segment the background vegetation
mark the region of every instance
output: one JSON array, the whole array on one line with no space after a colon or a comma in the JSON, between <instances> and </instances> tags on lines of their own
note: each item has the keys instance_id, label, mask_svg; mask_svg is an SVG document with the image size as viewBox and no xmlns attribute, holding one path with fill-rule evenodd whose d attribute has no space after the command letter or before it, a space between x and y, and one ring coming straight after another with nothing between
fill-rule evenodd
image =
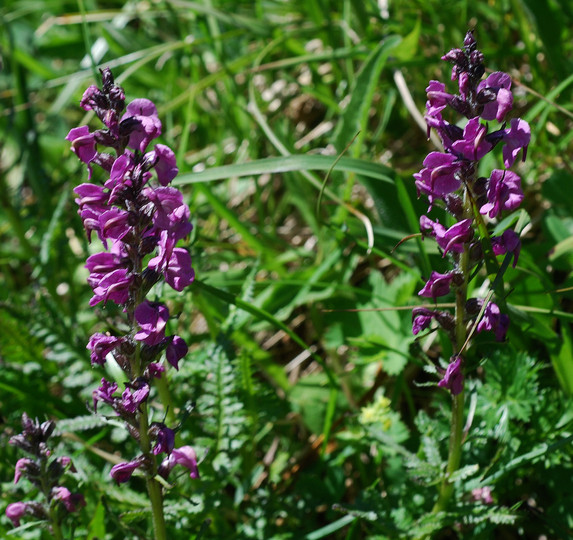
<instances>
[{"instance_id":1,"label":"background vegetation","mask_svg":"<svg viewBox=\"0 0 573 540\"><path fill-rule=\"evenodd\" d=\"M174 538L260 539L393 538L431 534L438 538L565 538L573 536L571 473L573 363L571 321L573 242L572 105L573 7L565 0L436 1L222 0L184 1L4 0L0 8L0 415L0 508L26 497L27 484L12 485L17 452L6 441L18 430L21 413L58 419L59 452L72 456L78 472L74 477L88 504L79 516L76 538L145 538L149 516L142 482L116 487L109 477L111 453L130 460L135 450L118 423L91 415L85 406L104 371L91 368L85 345L113 307L90 309L84 262L90 251L74 202L73 188L88 178L64 139L70 128L91 121L78 106L84 88L99 81L94 65L111 67L129 99L146 96L157 103L164 126L163 140L177 151L180 175L176 181L191 209L194 228L190 243L197 280L184 295L172 295L173 329L193 345L179 372L170 373L181 444L193 444L201 458L199 481L182 475L169 495L168 520ZM468 394L469 429L456 490L456 504L440 518L430 514L447 451L450 395L439 388L429 360L449 356L436 332L417 340L411 335L411 307L429 271L446 265L432 244L411 240L392 250L403 237L416 232L425 203L417 200L412 177L433 145L414 115L423 110L428 80L449 81L449 66L439 56L462 43L466 30L473 27L488 68L511 73L516 97L514 114L529 121L533 133L527 162L519 167L525 188L523 248L517 268L506 271L507 301L512 320L507 342L498 346L481 335L477 342L474 375ZM491 485L494 504L477 504L470 491ZM31 526L14 537L37 538L45 534ZM0 536L7 538L12 525L1 517ZM325 178L337 155L347 150L333 172Z\"/></svg>"}]
</instances>

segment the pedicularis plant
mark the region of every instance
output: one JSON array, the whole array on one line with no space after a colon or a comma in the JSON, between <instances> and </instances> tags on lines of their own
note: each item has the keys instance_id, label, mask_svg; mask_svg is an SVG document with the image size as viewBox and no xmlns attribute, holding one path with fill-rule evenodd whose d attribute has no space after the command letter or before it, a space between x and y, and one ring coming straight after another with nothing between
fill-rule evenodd
<instances>
[{"instance_id":1,"label":"pedicularis plant","mask_svg":"<svg viewBox=\"0 0 573 540\"><path fill-rule=\"evenodd\" d=\"M489 225L505 214L516 210L523 198L520 176L510 170L520 153L524 160L530 139L530 128L524 120L512 118L507 126L506 118L513 106L510 75L495 71L482 81L485 72L483 54L478 50L472 32L467 32L462 49L452 49L442 59L453 64L452 79L458 82L459 94L448 94L445 84L432 80L427 88L426 121L429 129L434 128L442 139L444 152L431 152L424 161L424 168L414 176L418 194L427 196L430 202L428 213L435 206L442 205L453 218L454 223L449 228L425 215L419 219L422 236L434 238L444 255L448 255L453 266L447 273L432 272L426 284L417 294L435 300L453 291L455 295L455 313L423 307L413 309L413 333L417 334L435 322L449 337L454 352L438 386L450 390L452 397L451 428L447 469L434 510L443 511L452 495L454 486L450 478L460 465L464 417L464 378L467 374L466 357L473 332L491 331L497 341L505 341L510 320L492 300L492 293L485 298L468 298L468 285L480 263L485 260L490 276L495 276L491 290L500 290L499 281L511 256L515 267L519 256L520 238L514 230L508 229L494 236L489 233ZM487 178L479 175L480 161L498 145L502 146L504 169L493 169ZM463 128L443 116L448 108L466 119ZM492 130L488 122L502 123L498 129ZM499 266L497 255L506 255L506 260Z\"/></svg>"},{"instance_id":2,"label":"pedicularis plant","mask_svg":"<svg viewBox=\"0 0 573 540\"><path fill-rule=\"evenodd\" d=\"M101 384L93 393L94 414L100 403L106 404L120 417L140 448L140 455L112 467L111 476L118 483L127 482L136 469L145 476L152 510L156 538L166 538L161 477L165 480L176 463L187 467L192 478L198 477L196 454L191 446L175 447L175 431L160 421L151 421L149 400L154 380L164 384L166 365L178 369L178 363L187 354L187 345L181 337L164 333L171 314L167 306L156 299L155 285L162 280L178 292L192 282L194 275L188 251L176 245L191 232L190 213L179 191L168 185L178 172L173 151L163 144L149 144L162 133L155 105L149 99L136 99L126 106L123 89L116 85L108 68L102 71L103 89L91 85L82 96L81 105L86 111L93 110L105 127L91 133L87 125L72 129L67 137L80 160L88 165L90 180L96 164L104 173L104 183L83 183L75 189L79 212L89 239L95 232L106 250L88 257L86 265L90 273L88 281L94 293L89 305L113 302L123 308L124 318L115 325L121 332L93 334L88 345L93 365L103 365L107 359L114 359L124 372L124 389L120 390L118 383L101 378ZM112 153L100 152L101 147L111 148ZM163 354L167 363L159 361Z\"/></svg>"}]
</instances>

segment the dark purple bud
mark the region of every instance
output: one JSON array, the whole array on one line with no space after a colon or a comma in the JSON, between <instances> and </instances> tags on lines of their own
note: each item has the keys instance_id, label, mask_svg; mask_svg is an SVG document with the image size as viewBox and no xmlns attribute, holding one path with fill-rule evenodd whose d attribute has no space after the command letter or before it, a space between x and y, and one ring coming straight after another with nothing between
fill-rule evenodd
<instances>
[{"instance_id":1,"label":"dark purple bud","mask_svg":"<svg viewBox=\"0 0 573 540\"><path fill-rule=\"evenodd\" d=\"M466 33L463 44L468 50L470 50L474 49L477 44L477 43L473 34L473 30L470 30Z\"/></svg>"},{"instance_id":2,"label":"dark purple bud","mask_svg":"<svg viewBox=\"0 0 573 540\"><path fill-rule=\"evenodd\" d=\"M474 317L479 314L480 311L483 304L483 300L476 298L471 298L466 301L465 310L466 314L470 317Z\"/></svg>"},{"instance_id":3,"label":"dark purple bud","mask_svg":"<svg viewBox=\"0 0 573 540\"><path fill-rule=\"evenodd\" d=\"M127 482L131 477L136 469L142 466L142 460L138 458L130 462L126 462L117 464L113 466L110 472L110 475L118 484Z\"/></svg>"}]
</instances>

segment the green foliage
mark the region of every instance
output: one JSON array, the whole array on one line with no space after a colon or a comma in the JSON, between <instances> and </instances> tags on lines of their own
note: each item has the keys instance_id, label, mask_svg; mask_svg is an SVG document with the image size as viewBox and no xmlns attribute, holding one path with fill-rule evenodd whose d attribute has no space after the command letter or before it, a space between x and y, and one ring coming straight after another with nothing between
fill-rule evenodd
<instances>
[{"instance_id":1,"label":"green foliage","mask_svg":"<svg viewBox=\"0 0 573 540\"><path fill-rule=\"evenodd\" d=\"M150 505L140 476L119 487L108 476L112 464L135 455L135 446L117 419L91 415L85 405L107 368L92 367L85 344L113 316L113 306L91 310L84 262L94 248L88 244L74 205L72 188L88 179L64 140L69 129L93 121L77 105L84 89L97 80L97 66L110 66L128 96L154 99L163 122L163 141L177 150L180 173L176 181L191 209L194 228L189 244L198 281L182 295L170 294L171 329L192 345L178 372L168 370L170 395L153 394L169 423L178 426L177 443L197 448L201 479L182 473L166 489L166 514L171 538L305 539L468 538L570 537L573 526L571 472L573 366L572 337L573 192L568 157L572 142L571 6L562 0L388 2L388 17L377 2L227 0L159 2L5 0L0 7L0 314L0 508L26 497L25 487L12 485L17 454L7 440L19 429L20 413L58 419L59 453L72 456L87 505L77 516L76 538L149 538ZM497 344L481 334L474 339L465 416L468 420L461 467L454 475L454 502L445 512L431 513L448 454L450 399L436 384L449 348L434 332L411 336L411 306L421 304L417 292L431 269L443 270L447 264L429 242L401 239L418 231L418 217L427 207L417 199L412 177L433 147L405 104L410 100L422 111L429 79L449 80L449 67L438 58L461 43L468 26L473 27L489 68L512 73L516 116L525 117L533 129L527 162L519 167L525 191L524 212L518 217L524 243L517 268L507 268L503 293L512 320L507 343ZM27 521L13 538L46 538L48 533ZM491 487L493 504L477 501L471 490ZM11 523L1 516L0 537L10 538ZM470 287L479 287L487 273L482 267ZM516 223L499 222L500 230Z\"/></svg>"}]
</instances>

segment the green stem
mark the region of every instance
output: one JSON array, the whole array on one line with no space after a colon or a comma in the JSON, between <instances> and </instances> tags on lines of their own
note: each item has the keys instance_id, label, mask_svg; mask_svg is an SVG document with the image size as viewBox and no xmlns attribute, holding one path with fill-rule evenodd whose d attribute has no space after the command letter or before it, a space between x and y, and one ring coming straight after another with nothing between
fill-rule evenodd
<instances>
[{"instance_id":1,"label":"green stem","mask_svg":"<svg viewBox=\"0 0 573 540\"><path fill-rule=\"evenodd\" d=\"M451 480L452 475L457 471L460 465L461 457L464 420L464 391L452 397L452 412L450 424L449 455L445 474L439 491L439 495L433 509L433 514L445 510L453 494L454 484ZM470 262L469 253L469 244L464 244L464 251L460 254L459 269L463 277L463 283L456 290L455 329L455 352L461 351L467 336L467 329L465 319L465 310ZM471 200L467 193L464 199L464 219L472 216Z\"/></svg>"},{"instance_id":2,"label":"green stem","mask_svg":"<svg viewBox=\"0 0 573 540\"><path fill-rule=\"evenodd\" d=\"M154 536L155 540L167 540L166 528L163 507L163 498L160 484L154 478L157 472L156 462L154 457L151 453L151 442L148 434L149 424L147 410L147 406L142 404L139 420L140 446L142 453L149 456L153 459L153 467L146 481L147 488L152 510Z\"/></svg>"}]
</instances>

